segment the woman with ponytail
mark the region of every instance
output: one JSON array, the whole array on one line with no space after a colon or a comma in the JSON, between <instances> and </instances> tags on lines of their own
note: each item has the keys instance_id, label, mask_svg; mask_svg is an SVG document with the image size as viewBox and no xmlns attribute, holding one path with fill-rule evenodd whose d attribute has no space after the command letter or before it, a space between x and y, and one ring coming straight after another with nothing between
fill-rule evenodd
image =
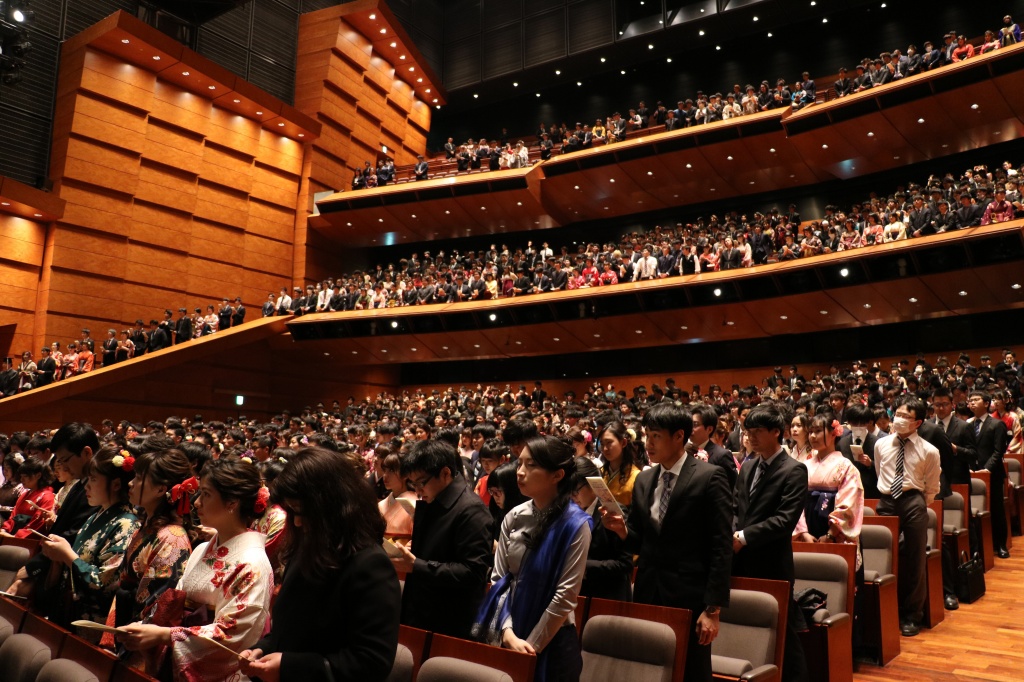
<instances>
[{"instance_id":1,"label":"woman with ponytail","mask_svg":"<svg viewBox=\"0 0 1024 682\"><path fill-rule=\"evenodd\" d=\"M492 644L538 656L535 678L538 682L577 681L582 671L582 659L574 621L574 612L584 575L591 538L592 518L578 506L571 503L575 465L575 450L570 440L548 436L529 439L519 457L517 477L520 489L529 500L511 510L504 518L495 556L491 588L478 615L474 633Z\"/></svg>"},{"instance_id":2,"label":"woman with ponytail","mask_svg":"<svg viewBox=\"0 0 1024 682\"><path fill-rule=\"evenodd\" d=\"M109 626L118 627L138 622L169 626L163 595L176 586L192 551L192 542L185 525L189 518L190 498L198 489L198 480L192 476L192 468L186 455L176 448L141 453L135 463L135 477L129 485L129 502L141 511L142 526L129 543L121 568L119 582L107 622ZM166 651L165 646L148 650L145 656L118 646L117 653L121 659L153 676L157 675ZM102 644L113 645L113 639L106 635Z\"/></svg>"}]
</instances>

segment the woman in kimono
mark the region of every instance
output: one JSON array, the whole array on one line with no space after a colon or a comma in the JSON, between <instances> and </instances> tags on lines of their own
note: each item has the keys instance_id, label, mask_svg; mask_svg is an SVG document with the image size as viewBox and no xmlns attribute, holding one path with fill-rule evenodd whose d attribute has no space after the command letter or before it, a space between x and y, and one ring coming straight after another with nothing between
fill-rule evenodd
<instances>
[{"instance_id":1,"label":"woman in kimono","mask_svg":"<svg viewBox=\"0 0 1024 682\"><path fill-rule=\"evenodd\" d=\"M194 503L202 526L214 529L215 535L192 552L177 587L185 599L185 626L167 627L139 622L128 625L118 638L129 650L140 651L168 645L171 649L175 680L191 682L243 681L249 679L239 672L239 658L217 644L239 653L252 647L264 632L273 588L272 569L265 551L263 534L249 530L250 524L268 508L269 492L262 484L257 467L238 458L224 458L210 461L202 471L198 496Z\"/></svg>"},{"instance_id":2,"label":"woman in kimono","mask_svg":"<svg viewBox=\"0 0 1024 682\"><path fill-rule=\"evenodd\" d=\"M135 463L136 477L130 484L129 501L143 511L142 526L128 545L107 624L116 627L138 622L163 624L158 602L167 591L177 585L191 552L190 536L183 524L189 517L190 496L198 489L198 480L192 476L192 467L186 455L177 448L141 454ZM157 648L144 652L131 652L119 645L117 654L130 665L155 676L158 672L166 649ZM105 634L102 644L113 646L113 639Z\"/></svg>"},{"instance_id":3,"label":"woman in kimono","mask_svg":"<svg viewBox=\"0 0 1024 682\"><path fill-rule=\"evenodd\" d=\"M859 537L863 521L864 494L860 474L852 462L844 457L835 444L837 439L842 433L842 426L827 411L811 417L808 427L808 435L811 451L806 457L798 458L808 468L808 488L810 493L806 499L805 510L794 531L794 536L801 541L859 544ZM857 568L862 563L858 547L857 558Z\"/></svg>"},{"instance_id":4,"label":"woman in kimono","mask_svg":"<svg viewBox=\"0 0 1024 682\"><path fill-rule=\"evenodd\" d=\"M22 490L10 515L0 530L0 537L8 537L25 538L30 536L32 531L43 531L54 503L54 494L49 485L52 479L52 473L48 465L34 458L30 458L20 466L18 476L22 485Z\"/></svg>"},{"instance_id":5,"label":"woman in kimono","mask_svg":"<svg viewBox=\"0 0 1024 682\"><path fill-rule=\"evenodd\" d=\"M60 613L47 614L52 620L65 627L72 621L81 619L104 623L109 612L126 547L141 524L128 500L129 483L134 475L134 457L113 442L100 447L82 473L86 478L84 489L89 505L100 509L85 522L72 544L59 535L50 535L48 540L41 543L42 552L59 571L55 583L58 590L70 598L60 603L65 607Z\"/></svg>"},{"instance_id":6,"label":"woman in kimono","mask_svg":"<svg viewBox=\"0 0 1024 682\"><path fill-rule=\"evenodd\" d=\"M32 353L29 351L25 351L22 356L22 360L18 368L19 383L18 384L18 393L30 390L35 387L37 369L37 365L32 359Z\"/></svg>"},{"instance_id":7,"label":"woman in kimono","mask_svg":"<svg viewBox=\"0 0 1024 682\"><path fill-rule=\"evenodd\" d=\"M23 490L19 474L20 468L26 461L24 456L20 453L11 453L4 456L2 462L2 475L3 483L0 487L0 520L4 520L10 517Z\"/></svg>"}]
</instances>

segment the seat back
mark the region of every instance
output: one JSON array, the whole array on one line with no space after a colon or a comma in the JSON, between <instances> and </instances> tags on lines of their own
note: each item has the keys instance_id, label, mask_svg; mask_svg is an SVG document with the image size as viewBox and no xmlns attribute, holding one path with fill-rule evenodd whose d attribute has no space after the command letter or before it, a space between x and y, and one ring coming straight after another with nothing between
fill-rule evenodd
<instances>
[{"instance_id":1,"label":"seat back","mask_svg":"<svg viewBox=\"0 0 1024 682\"><path fill-rule=\"evenodd\" d=\"M836 554L801 552L794 552L794 563L795 575L794 590L798 592L810 587L816 588L827 595L827 609L831 614L848 613L851 605L847 604L849 573L849 565L844 558Z\"/></svg>"},{"instance_id":2,"label":"seat back","mask_svg":"<svg viewBox=\"0 0 1024 682\"><path fill-rule=\"evenodd\" d=\"M762 592L738 589L731 589L729 606L721 609L719 634L712 644L712 666L715 673L738 677L751 669L767 664L775 664L776 640L778 636L779 604L773 596Z\"/></svg>"},{"instance_id":3,"label":"seat back","mask_svg":"<svg viewBox=\"0 0 1024 682\"><path fill-rule=\"evenodd\" d=\"M939 532L938 523L938 516L934 509L929 506L927 509L928 520L927 533L927 547L929 550L934 549L940 548L938 536Z\"/></svg>"},{"instance_id":4,"label":"seat back","mask_svg":"<svg viewBox=\"0 0 1024 682\"><path fill-rule=\"evenodd\" d=\"M27 548L19 546L5 544L0 546L0 591L6 591L13 582L18 570L25 566L31 554Z\"/></svg>"},{"instance_id":5,"label":"seat back","mask_svg":"<svg viewBox=\"0 0 1024 682\"><path fill-rule=\"evenodd\" d=\"M501 671L514 682L531 682L534 676L536 661L536 656L465 640L433 633L430 639L428 660L436 657L453 658L475 663ZM420 668L421 675L426 662Z\"/></svg>"},{"instance_id":6,"label":"seat back","mask_svg":"<svg viewBox=\"0 0 1024 682\"><path fill-rule=\"evenodd\" d=\"M580 682L618 682L622 680L633 682L671 682L675 662L676 636L672 629L666 624L620 616L606 615L591 615L584 628L582 646L583 670Z\"/></svg>"},{"instance_id":7,"label":"seat back","mask_svg":"<svg viewBox=\"0 0 1024 682\"><path fill-rule=\"evenodd\" d=\"M6 598L0 598L0 646L12 635L20 631L26 615L26 610L11 600Z\"/></svg>"},{"instance_id":8,"label":"seat back","mask_svg":"<svg viewBox=\"0 0 1024 682\"><path fill-rule=\"evenodd\" d=\"M863 516L876 516L877 514L876 510L873 507L865 506L863 510Z\"/></svg>"},{"instance_id":9,"label":"seat back","mask_svg":"<svg viewBox=\"0 0 1024 682\"><path fill-rule=\"evenodd\" d=\"M34 682L101 682L94 674L84 667L77 663L68 659L54 659L46 663L41 669Z\"/></svg>"},{"instance_id":10,"label":"seat back","mask_svg":"<svg viewBox=\"0 0 1024 682\"><path fill-rule=\"evenodd\" d=\"M415 682L513 682L512 678L507 674L501 671L481 664L448 657L435 657L423 662Z\"/></svg>"},{"instance_id":11,"label":"seat back","mask_svg":"<svg viewBox=\"0 0 1024 682\"><path fill-rule=\"evenodd\" d=\"M970 495L971 509L972 513L984 512L988 510L987 503L987 486L984 480L972 477L970 484Z\"/></svg>"},{"instance_id":12,"label":"seat back","mask_svg":"<svg viewBox=\"0 0 1024 682\"><path fill-rule=\"evenodd\" d=\"M954 492L943 499L943 519L944 525L948 525L958 530L966 530L965 505L963 496L959 492Z\"/></svg>"},{"instance_id":13,"label":"seat back","mask_svg":"<svg viewBox=\"0 0 1024 682\"><path fill-rule=\"evenodd\" d=\"M1014 458L1008 457L1004 459L1004 461L1007 467L1008 475L1008 479L1014 487L1021 485L1021 462Z\"/></svg>"},{"instance_id":14,"label":"seat back","mask_svg":"<svg viewBox=\"0 0 1024 682\"><path fill-rule=\"evenodd\" d=\"M34 682L44 665L51 660L51 654L50 647L30 635L20 633L10 636L0 647L0 669L2 673L4 682Z\"/></svg>"},{"instance_id":15,"label":"seat back","mask_svg":"<svg viewBox=\"0 0 1024 682\"><path fill-rule=\"evenodd\" d=\"M860 538L863 561L865 572L865 580L873 581L875 577L892 573L893 538L889 529L882 526L865 524L862 528Z\"/></svg>"},{"instance_id":16,"label":"seat back","mask_svg":"<svg viewBox=\"0 0 1024 682\"><path fill-rule=\"evenodd\" d=\"M598 615L624 617L651 623L664 624L673 632L676 644L671 678L673 682L682 682L687 652L688 638L691 629L693 615L689 610L595 598L590 598L587 614L588 620Z\"/></svg>"},{"instance_id":17,"label":"seat back","mask_svg":"<svg viewBox=\"0 0 1024 682\"><path fill-rule=\"evenodd\" d=\"M386 679L386 682L413 682L413 656L410 650L402 644L398 644L392 669L389 675Z\"/></svg>"},{"instance_id":18,"label":"seat back","mask_svg":"<svg viewBox=\"0 0 1024 682\"><path fill-rule=\"evenodd\" d=\"M431 633L424 630L401 624L399 630L399 644L407 648L412 656L412 678L415 679L421 665L427 656L431 637Z\"/></svg>"}]
</instances>

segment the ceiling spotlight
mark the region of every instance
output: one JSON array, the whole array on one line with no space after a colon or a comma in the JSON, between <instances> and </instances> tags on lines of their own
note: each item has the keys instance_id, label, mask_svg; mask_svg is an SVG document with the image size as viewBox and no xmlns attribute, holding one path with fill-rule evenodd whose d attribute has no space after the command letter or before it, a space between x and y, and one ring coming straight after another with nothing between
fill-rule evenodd
<instances>
[{"instance_id":1,"label":"ceiling spotlight","mask_svg":"<svg viewBox=\"0 0 1024 682\"><path fill-rule=\"evenodd\" d=\"M561 75L561 71L559 70L555 70L555 74L557 75Z\"/></svg>"},{"instance_id":2,"label":"ceiling spotlight","mask_svg":"<svg viewBox=\"0 0 1024 682\"><path fill-rule=\"evenodd\" d=\"M713 293L716 297L720 297L723 291L719 288L714 288Z\"/></svg>"},{"instance_id":3,"label":"ceiling spotlight","mask_svg":"<svg viewBox=\"0 0 1024 682\"><path fill-rule=\"evenodd\" d=\"M829 148L828 144L822 144L822 149L827 149Z\"/></svg>"},{"instance_id":4,"label":"ceiling spotlight","mask_svg":"<svg viewBox=\"0 0 1024 682\"><path fill-rule=\"evenodd\" d=\"M848 268L842 268L840 271L840 275L845 278L849 275L849 271Z\"/></svg>"},{"instance_id":5,"label":"ceiling spotlight","mask_svg":"<svg viewBox=\"0 0 1024 682\"><path fill-rule=\"evenodd\" d=\"M606 62L606 58L605 57L601 57L600 60L601 63L605 63Z\"/></svg>"},{"instance_id":6,"label":"ceiling spotlight","mask_svg":"<svg viewBox=\"0 0 1024 682\"><path fill-rule=\"evenodd\" d=\"M773 37L773 36L772 32L768 32L767 37L769 38Z\"/></svg>"},{"instance_id":7,"label":"ceiling spotlight","mask_svg":"<svg viewBox=\"0 0 1024 682\"><path fill-rule=\"evenodd\" d=\"M371 13L369 16L370 21L371 20L375 20L376 19L376 15L375 13Z\"/></svg>"},{"instance_id":8,"label":"ceiling spotlight","mask_svg":"<svg viewBox=\"0 0 1024 682\"><path fill-rule=\"evenodd\" d=\"M626 75L626 70L621 70L620 73L622 75Z\"/></svg>"},{"instance_id":9,"label":"ceiling spotlight","mask_svg":"<svg viewBox=\"0 0 1024 682\"><path fill-rule=\"evenodd\" d=\"M753 19L754 22L760 21L759 20L758 16L754 16Z\"/></svg>"},{"instance_id":10,"label":"ceiling spotlight","mask_svg":"<svg viewBox=\"0 0 1024 682\"><path fill-rule=\"evenodd\" d=\"M124 44L128 44L130 43L130 39L123 39L120 41Z\"/></svg>"},{"instance_id":11,"label":"ceiling spotlight","mask_svg":"<svg viewBox=\"0 0 1024 682\"><path fill-rule=\"evenodd\" d=\"M964 297L968 295L968 293L964 290L962 290L958 292L959 296Z\"/></svg>"},{"instance_id":12,"label":"ceiling spotlight","mask_svg":"<svg viewBox=\"0 0 1024 682\"><path fill-rule=\"evenodd\" d=\"M479 96L476 92L475 94L474 92L473 97L475 99L479 98Z\"/></svg>"},{"instance_id":13,"label":"ceiling spotlight","mask_svg":"<svg viewBox=\"0 0 1024 682\"><path fill-rule=\"evenodd\" d=\"M872 305L870 303L866 303L862 306L866 309L871 309Z\"/></svg>"},{"instance_id":14,"label":"ceiling spotlight","mask_svg":"<svg viewBox=\"0 0 1024 682\"><path fill-rule=\"evenodd\" d=\"M497 315L493 313L492 312L489 316L489 320L493 322L497 320Z\"/></svg>"},{"instance_id":15,"label":"ceiling spotlight","mask_svg":"<svg viewBox=\"0 0 1024 682\"><path fill-rule=\"evenodd\" d=\"M11 13L11 17L15 22L22 23L33 20L34 18L34 11L18 8L14 8Z\"/></svg>"},{"instance_id":16,"label":"ceiling spotlight","mask_svg":"<svg viewBox=\"0 0 1024 682\"><path fill-rule=\"evenodd\" d=\"M924 118L920 118L916 121L920 124L926 123Z\"/></svg>"},{"instance_id":17,"label":"ceiling spotlight","mask_svg":"<svg viewBox=\"0 0 1024 682\"><path fill-rule=\"evenodd\" d=\"M394 48L397 47L397 43L393 41L393 42L390 43L390 47Z\"/></svg>"},{"instance_id":18,"label":"ceiling spotlight","mask_svg":"<svg viewBox=\"0 0 1024 682\"><path fill-rule=\"evenodd\" d=\"M975 110L979 109L979 105L975 103L976 104L972 104L970 108L973 110Z\"/></svg>"},{"instance_id":19,"label":"ceiling spotlight","mask_svg":"<svg viewBox=\"0 0 1024 682\"><path fill-rule=\"evenodd\" d=\"M822 23L828 23L828 19L827 18L823 18L822 21Z\"/></svg>"},{"instance_id":20,"label":"ceiling spotlight","mask_svg":"<svg viewBox=\"0 0 1024 682\"><path fill-rule=\"evenodd\" d=\"M1017 290L1021 289L1021 284L1017 283L1015 283L1011 285L1011 287L1012 289Z\"/></svg>"},{"instance_id":21,"label":"ceiling spotlight","mask_svg":"<svg viewBox=\"0 0 1024 682\"><path fill-rule=\"evenodd\" d=\"M582 86L582 82L578 81L576 82L577 86Z\"/></svg>"},{"instance_id":22,"label":"ceiling spotlight","mask_svg":"<svg viewBox=\"0 0 1024 682\"><path fill-rule=\"evenodd\" d=\"M671 63L673 58L669 57L666 59L667 63Z\"/></svg>"},{"instance_id":23,"label":"ceiling spotlight","mask_svg":"<svg viewBox=\"0 0 1024 682\"><path fill-rule=\"evenodd\" d=\"M183 71L182 74L184 76L189 76L190 74L190 72L188 71Z\"/></svg>"},{"instance_id":24,"label":"ceiling spotlight","mask_svg":"<svg viewBox=\"0 0 1024 682\"><path fill-rule=\"evenodd\" d=\"M719 51L721 50L721 46L720 45L716 45L715 49L717 50L715 51Z\"/></svg>"},{"instance_id":25,"label":"ceiling spotlight","mask_svg":"<svg viewBox=\"0 0 1024 682\"><path fill-rule=\"evenodd\" d=\"M781 315L780 318L782 320L788 320L788 316L784 315Z\"/></svg>"},{"instance_id":26,"label":"ceiling spotlight","mask_svg":"<svg viewBox=\"0 0 1024 682\"><path fill-rule=\"evenodd\" d=\"M398 328L399 324L397 321L392 321L391 323L391 327L394 328Z\"/></svg>"},{"instance_id":27,"label":"ceiling spotlight","mask_svg":"<svg viewBox=\"0 0 1024 682\"><path fill-rule=\"evenodd\" d=\"M699 32L699 36L703 36L705 35L705 31L704 30L700 30Z\"/></svg>"},{"instance_id":28,"label":"ceiling spotlight","mask_svg":"<svg viewBox=\"0 0 1024 682\"><path fill-rule=\"evenodd\" d=\"M653 44L649 44L648 47L651 50L655 49Z\"/></svg>"},{"instance_id":29,"label":"ceiling spotlight","mask_svg":"<svg viewBox=\"0 0 1024 682\"><path fill-rule=\"evenodd\" d=\"M155 55L151 58L155 61L159 61L161 60L161 56L157 55Z\"/></svg>"},{"instance_id":30,"label":"ceiling spotlight","mask_svg":"<svg viewBox=\"0 0 1024 682\"><path fill-rule=\"evenodd\" d=\"M826 310L821 310L818 312L822 315L827 315L828 313L828 311Z\"/></svg>"},{"instance_id":31,"label":"ceiling spotlight","mask_svg":"<svg viewBox=\"0 0 1024 682\"><path fill-rule=\"evenodd\" d=\"M912 297L908 299L910 303L917 303L918 301L919 300L915 297Z\"/></svg>"},{"instance_id":32,"label":"ceiling spotlight","mask_svg":"<svg viewBox=\"0 0 1024 682\"><path fill-rule=\"evenodd\" d=\"M215 90L216 88L216 86L214 85L209 85L208 88L210 90Z\"/></svg>"},{"instance_id":33,"label":"ceiling spotlight","mask_svg":"<svg viewBox=\"0 0 1024 682\"><path fill-rule=\"evenodd\" d=\"M536 93L536 97L539 98L541 97L541 95L538 91L538 93Z\"/></svg>"},{"instance_id":34,"label":"ceiling spotlight","mask_svg":"<svg viewBox=\"0 0 1024 682\"><path fill-rule=\"evenodd\" d=\"M513 87L518 87L519 85L519 83L517 82L513 82Z\"/></svg>"},{"instance_id":35,"label":"ceiling spotlight","mask_svg":"<svg viewBox=\"0 0 1024 682\"><path fill-rule=\"evenodd\" d=\"M240 103L241 100L239 99L233 99L233 103L237 103L236 104Z\"/></svg>"},{"instance_id":36,"label":"ceiling spotlight","mask_svg":"<svg viewBox=\"0 0 1024 682\"><path fill-rule=\"evenodd\" d=\"M385 34L387 33L387 29L385 28L381 28L380 31L381 34Z\"/></svg>"},{"instance_id":37,"label":"ceiling spotlight","mask_svg":"<svg viewBox=\"0 0 1024 682\"><path fill-rule=\"evenodd\" d=\"M262 116L264 112L260 111L257 111L256 114L258 116Z\"/></svg>"}]
</instances>

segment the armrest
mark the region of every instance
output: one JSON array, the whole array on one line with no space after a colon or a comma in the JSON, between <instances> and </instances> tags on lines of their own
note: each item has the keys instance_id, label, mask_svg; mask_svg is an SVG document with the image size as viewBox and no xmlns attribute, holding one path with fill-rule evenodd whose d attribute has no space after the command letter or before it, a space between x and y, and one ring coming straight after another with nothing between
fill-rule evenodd
<instances>
[{"instance_id":1,"label":"armrest","mask_svg":"<svg viewBox=\"0 0 1024 682\"><path fill-rule=\"evenodd\" d=\"M741 682L764 682L775 679L778 674L778 669L776 665L770 664L765 664L745 673L739 678Z\"/></svg>"},{"instance_id":2,"label":"armrest","mask_svg":"<svg viewBox=\"0 0 1024 682\"><path fill-rule=\"evenodd\" d=\"M972 516L975 518L982 518L990 516L990 512L986 510L984 511L972 511Z\"/></svg>"},{"instance_id":3,"label":"armrest","mask_svg":"<svg viewBox=\"0 0 1024 682\"><path fill-rule=\"evenodd\" d=\"M818 624L828 628L836 627L840 624L851 620L850 615L846 613L839 613L825 619Z\"/></svg>"},{"instance_id":4,"label":"armrest","mask_svg":"<svg viewBox=\"0 0 1024 682\"><path fill-rule=\"evenodd\" d=\"M875 585L882 586L890 584L895 584L897 579L895 575L891 574L885 574L877 577L873 582Z\"/></svg>"},{"instance_id":5,"label":"armrest","mask_svg":"<svg viewBox=\"0 0 1024 682\"><path fill-rule=\"evenodd\" d=\"M941 556L941 550L936 548L928 547L926 553L926 558L931 558L935 556Z\"/></svg>"},{"instance_id":6,"label":"armrest","mask_svg":"<svg viewBox=\"0 0 1024 682\"><path fill-rule=\"evenodd\" d=\"M960 530L957 527L951 524L944 524L942 528L943 534L954 534Z\"/></svg>"},{"instance_id":7,"label":"armrest","mask_svg":"<svg viewBox=\"0 0 1024 682\"><path fill-rule=\"evenodd\" d=\"M830 612L826 609L819 609L813 614L812 618L813 622L817 624L821 624L831 616Z\"/></svg>"}]
</instances>

